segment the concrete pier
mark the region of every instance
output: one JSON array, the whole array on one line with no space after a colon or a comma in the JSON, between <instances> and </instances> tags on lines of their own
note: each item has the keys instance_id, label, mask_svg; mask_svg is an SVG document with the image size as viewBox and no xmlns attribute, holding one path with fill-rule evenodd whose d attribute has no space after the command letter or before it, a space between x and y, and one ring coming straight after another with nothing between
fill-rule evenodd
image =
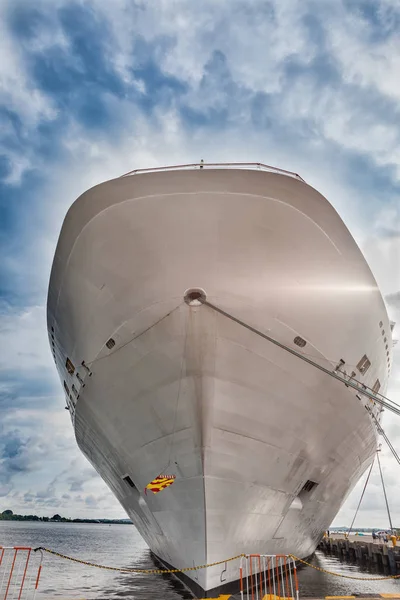
<instances>
[{"instance_id":1,"label":"concrete pier","mask_svg":"<svg viewBox=\"0 0 400 600\"><path fill-rule=\"evenodd\" d=\"M372 536L352 536L348 538L333 536L329 538L324 538L317 548L327 554L334 555L340 559L351 563L355 563L365 568L369 568L375 572L380 572L391 575L400 575L400 546L393 547L392 541L386 543L372 540Z\"/></svg>"}]
</instances>

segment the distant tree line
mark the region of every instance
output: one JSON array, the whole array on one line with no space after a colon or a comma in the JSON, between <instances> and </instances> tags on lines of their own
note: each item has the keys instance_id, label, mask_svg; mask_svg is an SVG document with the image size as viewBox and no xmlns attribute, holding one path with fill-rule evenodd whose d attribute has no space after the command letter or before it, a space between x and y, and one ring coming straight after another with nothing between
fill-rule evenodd
<instances>
[{"instance_id":1,"label":"distant tree line","mask_svg":"<svg viewBox=\"0 0 400 600\"><path fill-rule=\"evenodd\" d=\"M0 513L0 520L7 521L31 521L54 522L84 523L92 523L115 524L131 524L131 521L128 519L72 519L63 517L56 513L53 517L40 517L36 515L22 515L14 514L12 510L8 509Z\"/></svg>"}]
</instances>

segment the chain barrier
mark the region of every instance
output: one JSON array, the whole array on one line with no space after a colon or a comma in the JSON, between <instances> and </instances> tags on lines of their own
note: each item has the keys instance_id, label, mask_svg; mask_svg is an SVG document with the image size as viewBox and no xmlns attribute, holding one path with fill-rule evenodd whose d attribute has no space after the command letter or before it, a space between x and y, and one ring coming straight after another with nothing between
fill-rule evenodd
<instances>
[{"instance_id":1,"label":"chain barrier","mask_svg":"<svg viewBox=\"0 0 400 600\"><path fill-rule=\"evenodd\" d=\"M222 560L207 564L179 569L134 569L115 567L103 565L86 561L65 555L44 547L39 547L33 550L36 551L43 551L58 557L77 563L101 569L126 573L157 574L168 574L190 572L215 566L240 559L245 554L240 554L227 559Z\"/></svg>"},{"instance_id":2,"label":"chain barrier","mask_svg":"<svg viewBox=\"0 0 400 600\"><path fill-rule=\"evenodd\" d=\"M293 555L289 555L292 559L312 568L318 571L334 576L348 579L364 581L380 581L394 579L400 579L400 575L394 575L382 577L361 577L346 575L340 573L336 573L317 566L310 563Z\"/></svg>"},{"instance_id":3,"label":"chain barrier","mask_svg":"<svg viewBox=\"0 0 400 600\"><path fill-rule=\"evenodd\" d=\"M177 569L133 569L103 565L72 557L41 546L35 549L18 547L4 548L0 546L0 587L0 591L3 591L3 587L20 586L20 594L17 599L32 597L26 591L31 583L33 577L35 585L34 592L36 592L40 576L43 551L59 558L90 567L123 573L140 573L148 575L164 575L170 573L185 573L217 566L240 559L240 565L239 569L241 585L241 590L244 594L244 580L249 587L247 591L248 595L252 588L261 590L266 588L268 576L269 586L275 585L275 575L277 576L276 583L284 577L291 598L298 598L298 588L296 566L296 561L316 571L337 577L359 581L384 581L392 579L400 579L400 575L389 575L385 577L358 577L354 575L347 575L319 567L293 554L281 555L255 554L238 554L229 558L202 565ZM36 577L32 575L33 570L29 571L29 585L27 585L28 571L31 567L31 550L40 553L40 560L35 567ZM280 594L280 589L276 588L278 594L273 593L277 596L285 597L285 593ZM8 589L3 597L7 599ZM28 595L22 595L23 589ZM249 594L246 598L253 598ZM285 592L284 586L282 592ZM24 551L25 555L21 556Z\"/></svg>"}]
</instances>

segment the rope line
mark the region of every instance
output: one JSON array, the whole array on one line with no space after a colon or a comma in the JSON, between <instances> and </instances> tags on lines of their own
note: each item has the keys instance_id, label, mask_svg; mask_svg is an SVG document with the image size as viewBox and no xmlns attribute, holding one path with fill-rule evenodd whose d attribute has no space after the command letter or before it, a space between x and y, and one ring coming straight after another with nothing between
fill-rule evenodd
<instances>
[{"instance_id":1,"label":"rope line","mask_svg":"<svg viewBox=\"0 0 400 600\"><path fill-rule=\"evenodd\" d=\"M364 581L380 581L394 579L399 579L400 575L395 575L383 577L360 577L342 574L340 573L336 573L310 563L293 555L288 555L293 559L299 562L316 570L330 575L348 579Z\"/></svg>"},{"instance_id":2,"label":"rope line","mask_svg":"<svg viewBox=\"0 0 400 600\"><path fill-rule=\"evenodd\" d=\"M386 491L383 475L380 461L379 456L379 450L380 452L379 448L377 452L377 457L380 474L382 485L385 500L388 516L389 523L391 532L393 532L393 527L390 510L388 501Z\"/></svg>"},{"instance_id":3,"label":"rope line","mask_svg":"<svg viewBox=\"0 0 400 600\"><path fill-rule=\"evenodd\" d=\"M346 379L331 371L302 354L248 324L206 300L203 300L202 303L217 312L259 336L309 364L335 379L356 390L361 394L377 402L382 406L400 416L400 405L384 395L375 393L361 382L352 378Z\"/></svg>"},{"instance_id":4,"label":"rope line","mask_svg":"<svg viewBox=\"0 0 400 600\"><path fill-rule=\"evenodd\" d=\"M374 420L378 430L378 432L385 440L394 457L399 464L400 464L400 457L391 443L389 439L378 420L377 420L375 416L370 409L367 408L371 415Z\"/></svg>"},{"instance_id":5,"label":"rope line","mask_svg":"<svg viewBox=\"0 0 400 600\"><path fill-rule=\"evenodd\" d=\"M363 490L352 522L349 530L347 535L350 535L351 532L356 518L361 504L368 484L370 477L374 464L375 456L374 459L371 464L366 481L365 482Z\"/></svg>"},{"instance_id":6,"label":"rope line","mask_svg":"<svg viewBox=\"0 0 400 600\"><path fill-rule=\"evenodd\" d=\"M88 566L111 571L115 571L123 573L159 574L166 574L181 573L203 569L215 566L240 559L240 558L245 556L245 554L240 554L224 560L218 561L212 563L179 569L133 569L118 567L113 567L94 563L65 555L44 547L39 547L34 549L34 551L43 551L63 559Z\"/></svg>"}]
</instances>

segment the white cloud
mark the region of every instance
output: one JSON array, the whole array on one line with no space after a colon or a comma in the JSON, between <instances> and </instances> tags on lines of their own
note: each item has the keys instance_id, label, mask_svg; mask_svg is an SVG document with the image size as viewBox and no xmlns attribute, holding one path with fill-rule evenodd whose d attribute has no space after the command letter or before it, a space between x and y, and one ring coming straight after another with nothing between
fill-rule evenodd
<instances>
[{"instance_id":1,"label":"white cloud","mask_svg":"<svg viewBox=\"0 0 400 600\"><path fill-rule=\"evenodd\" d=\"M397 100L400 98L400 87L397 74L400 64L400 45L398 36L394 35L380 42L372 43L368 36L369 28L365 21L360 20L357 16L341 19L340 23L336 20L329 29L331 47L340 63L341 69L346 80L366 89L370 86L377 89L384 95Z\"/></svg>"},{"instance_id":2,"label":"white cloud","mask_svg":"<svg viewBox=\"0 0 400 600\"><path fill-rule=\"evenodd\" d=\"M10 308L8 314L2 315L0 319L0 334L2 339L2 343L0 347L0 372L6 370L12 370L24 372L31 371L38 372L43 369L47 371L51 368L51 355L47 335L46 318L44 306L34 306L17 313Z\"/></svg>"}]
</instances>

